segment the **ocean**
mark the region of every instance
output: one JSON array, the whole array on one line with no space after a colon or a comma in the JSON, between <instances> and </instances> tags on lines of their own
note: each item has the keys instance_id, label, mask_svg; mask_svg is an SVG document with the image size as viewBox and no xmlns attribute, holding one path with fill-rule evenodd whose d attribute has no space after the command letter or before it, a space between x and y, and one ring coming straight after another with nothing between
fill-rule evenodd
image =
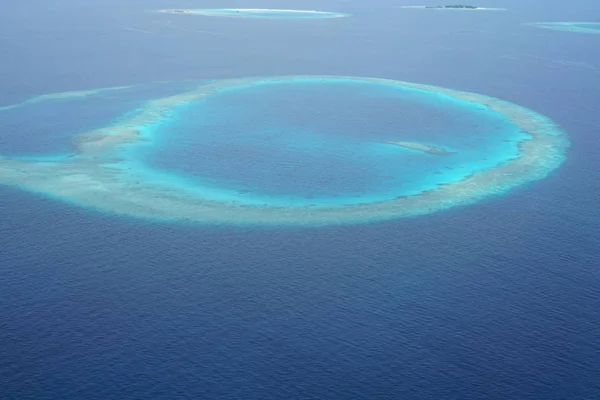
<instances>
[{"instance_id":1,"label":"ocean","mask_svg":"<svg viewBox=\"0 0 600 400\"><path fill-rule=\"evenodd\" d=\"M425 1L287 1L232 1L226 7L312 9L353 14L349 18L302 20L216 18L159 14L145 11L168 8L223 8L218 1L143 0L90 2L33 0L5 4L0 15L0 106L16 104L38 95L165 81L208 80L284 75L338 75L395 79L484 94L520 105L554 119L569 135L571 145L563 164L544 178L472 204L422 216L372 223L311 227L254 227L171 223L98 212L12 186L0 186L0 399L447 399L597 399L600 395L600 281L599 262L600 236L598 143L600 76L600 36L539 29L521 24L548 21L588 21L600 12L600 5L591 0L555 1L485 0L485 6L508 8L499 12L441 11L397 8ZM79 120L77 100L59 100L71 114L55 114L52 107L12 108L10 120L0 118L0 154L55 154L69 148L71 134L139 105L146 94L139 93L122 102L96 108Z\"/></svg>"}]
</instances>

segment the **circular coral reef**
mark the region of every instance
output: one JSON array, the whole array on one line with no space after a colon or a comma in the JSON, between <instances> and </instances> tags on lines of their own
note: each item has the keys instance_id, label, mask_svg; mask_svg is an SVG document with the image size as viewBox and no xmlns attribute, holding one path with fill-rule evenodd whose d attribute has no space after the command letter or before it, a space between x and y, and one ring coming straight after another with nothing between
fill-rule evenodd
<instances>
[{"instance_id":1,"label":"circular coral reef","mask_svg":"<svg viewBox=\"0 0 600 400\"><path fill-rule=\"evenodd\" d=\"M197 83L192 89L147 101L106 126L70 135L76 152L61 156L5 156L0 158L0 182L101 211L149 219L214 224L267 225L316 225L357 223L421 215L468 204L543 177L563 163L569 143L566 134L549 119L523 107L489 96L426 85L385 79L330 76L293 76L232 79ZM97 90L44 96L4 110L72 97L79 99L106 91Z\"/></svg>"}]
</instances>

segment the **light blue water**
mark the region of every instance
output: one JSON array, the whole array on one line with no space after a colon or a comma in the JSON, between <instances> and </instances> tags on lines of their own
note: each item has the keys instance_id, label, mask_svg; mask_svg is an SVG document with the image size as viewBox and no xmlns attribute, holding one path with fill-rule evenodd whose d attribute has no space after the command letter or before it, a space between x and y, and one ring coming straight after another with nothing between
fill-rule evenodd
<instances>
[{"instance_id":1,"label":"light blue water","mask_svg":"<svg viewBox=\"0 0 600 400\"><path fill-rule=\"evenodd\" d=\"M152 128L152 145L139 146L134 154L156 170L169 171L191 182L230 190L235 200L259 197L275 198L296 204L309 204L314 201L343 204L380 201L433 189L440 184L459 180L470 174L494 167L518 155L518 141L526 137L514 124L502 116L480 105L433 93L355 80L331 81L304 79L279 83L261 83L223 89L216 94L179 108L172 118ZM399 147L386 142L411 141L444 148L454 154L436 155Z\"/></svg>"}]
</instances>

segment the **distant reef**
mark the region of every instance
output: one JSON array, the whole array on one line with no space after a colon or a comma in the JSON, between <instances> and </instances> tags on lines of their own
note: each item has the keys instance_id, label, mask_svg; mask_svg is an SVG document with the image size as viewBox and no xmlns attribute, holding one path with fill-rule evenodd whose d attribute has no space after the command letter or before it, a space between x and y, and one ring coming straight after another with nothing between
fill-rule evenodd
<instances>
[{"instance_id":1,"label":"distant reef","mask_svg":"<svg viewBox=\"0 0 600 400\"><path fill-rule=\"evenodd\" d=\"M397 146L413 150L421 151L421 152L433 155L451 155L457 152L448 151L440 147L428 145L416 142L404 141L393 141L391 142L385 142L388 144Z\"/></svg>"},{"instance_id":2,"label":"distant reef","mask_svg":"<svg viewBox=\"0 0 600 400\"><path fill-rule=\"evenodd\" d=\"M450 10L485 11L500 11L507 10L504 8L496 8L473 6L475 5L454 4L456 5L431 5L427 6L427 5L423 6L419 5L407 6L401 6L401 8L410 9L423 9L446 10Z\"/></svg>"},{"instance_id":3,"label":"distant reef","mask_svg":"<svg viewBox=\"0 0 600 400\"><path fill-rule=\"evenodd\" d=\"M528 23L524 25L526 25L538 28L553 30L558 31L578 33L595 34L600 34L600 23L596 22L539 22L535 23Z\"/></svg>"},{"instance_id":4,"label":"distant reef","mask_svg":"<svg viewBox=\"0 0 600 400\"><path fill-rule=\"evenodd\" d=\"M268 9L240 8L226 8L222 9L169 9L157 10L157 12L166 13L201 16L224 17L249 18L264 18L268 19L272 18L297 19L324 18L339 18L351 16L349 14L334 12L311 10Z\"/></svg>"},{"instance_id":5,"label":"distant reef","mask_svg":"<svg viewBox=\"0 0 600 400\"><path fill-rule=\"evenodd\" d=\"M481 8L476 6L470 5L462 5L458 4L460 5L445 5L429 6L425 6L425 8L441 8L448 9L446 8L455 9L476 9Z\"/></svg>"}]
</instances>

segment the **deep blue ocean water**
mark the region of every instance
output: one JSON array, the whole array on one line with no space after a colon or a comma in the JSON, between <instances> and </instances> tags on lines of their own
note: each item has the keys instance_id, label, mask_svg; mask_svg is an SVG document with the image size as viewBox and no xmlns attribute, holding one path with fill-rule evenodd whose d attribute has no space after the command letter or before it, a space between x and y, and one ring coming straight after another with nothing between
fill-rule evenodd
<instances>
[{"instance_id":1,"label":"deep blue ocean water","mask_svg":"<svg viewBox=\"0 0 600 400\"><path fill-rule=\"evenodd\" d=\"M62 2L33 1L5 4L0 15L0 104L13 104L39 94L158 81L300 74L371 76L419 82L482 93L512 101L551 117L570 133L572 144L566 163L547 178L471 206L417 218L345 227L266 229L209 228L156 223L96 213L8 187L0 187L0 399L427 399L596 399L600 394L600 279L598 250L600 245L598 138L600 71L597 36L556 32L520 26L533 21L587 20L600 13L597 1L552 2L497 0L488 5L511 8L506 13L450 13L395 9L396 1L286 3L286 8L324 9L355 14L351 19L299 21L199 18L144 14L146 9L198 6L194 1ZM62 128L76 129L94 121L77 121L76 114L69 119L47 115L57 136L27 144L22 138L37 134L12 125L13 133L0 132L2 152L44 150L51 154L69 144ZM119 115L117 106L89 118L100 121ZM276 1L261 1L250 5L276 8ZM39 136L47 131L34 113ZM247 2L233 1L228 7L250 6ZM219 2L207 2L206 7L220 7ZM131 105L147 96L131 97Z\"/></svg>"}]
</instances>

